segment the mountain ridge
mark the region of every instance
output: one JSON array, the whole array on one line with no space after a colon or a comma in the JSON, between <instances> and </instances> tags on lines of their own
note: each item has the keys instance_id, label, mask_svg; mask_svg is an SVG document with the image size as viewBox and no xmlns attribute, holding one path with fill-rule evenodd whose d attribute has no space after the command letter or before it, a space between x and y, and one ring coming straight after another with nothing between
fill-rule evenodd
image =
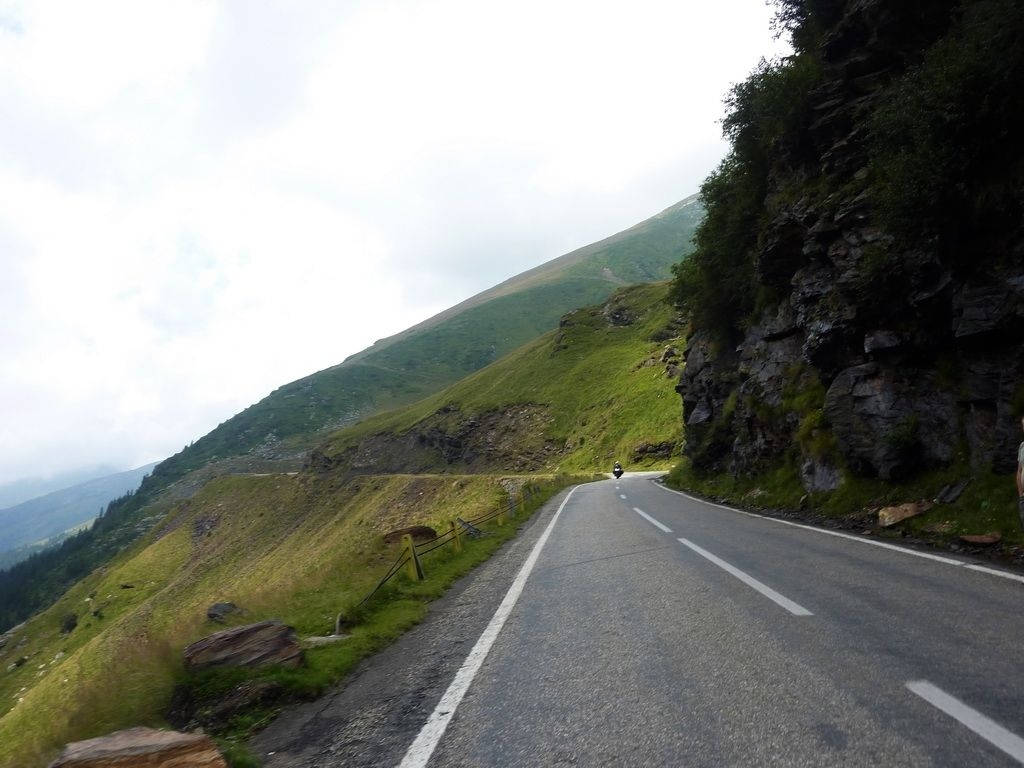
<instances>
[{"instance_id":1,"label":"mountain ridge","mask_svg":"<svg viewBox=\"0 0 1024 768\"><path fill-rule=\"evenodd\" d=\"M645 220L593 243L581 247L511 277L482 292L478 293L439 313L398 333L375 342L369 347L346 358L343 363L358 359L371 351L375 351L403 338L412 333L428 329L449 318L489 300L523 288L535 282L541 282L546 277L554 279L553 270L573 266L595 252L616 244L629 237L642 232L653 223L692 206L700 207L699 193L695 193L672 205Z\"/></svg>"}]
</instances>

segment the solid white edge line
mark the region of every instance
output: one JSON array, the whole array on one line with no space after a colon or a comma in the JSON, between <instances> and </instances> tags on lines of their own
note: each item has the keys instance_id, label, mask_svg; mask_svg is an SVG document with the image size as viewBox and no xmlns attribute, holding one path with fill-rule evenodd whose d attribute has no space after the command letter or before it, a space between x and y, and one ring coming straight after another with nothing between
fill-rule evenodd
<instances>
[{"instance_id":1,"label":"solid white edge line","mask_svg":"<svg viewBox=\"0 0 1024 768\"><path fill-rule=\"evenodd\" d=\"M772 589L758 580L684 538L677 538L679 542L724 570L796 616L809 616L813 615L810 611Z\"/></svg>"},{"instance_id":2,"label":"solid white edge line","mask_svg":"<svg viewBox=\"0 0 1024 768\"><path fill-rule=\"evenodd\" d=\"M454 678L401 761L399 768L421 768L427 764L449 723L514 607L537 560L564 508L578 486L574 486L567 494L523 565L488 625L457 672Z\"/></svg>"},{"instance_id":3,"label":"solid white edge line","mask_svg":"<svg viewBox=\"0 0 1024 768\"><path fill-rule=\"evenodd\" d=\"M994 575L1024 583L1024 576L1017 574L976 564L964 564L963 567L967 569L978 571Z\"/></svg>"},{"instance_id":4,"label":"solid white edge line","mask_svg":"<svg viewBox=\"0 0 1024 768\"><path fill-rule=\"evenodd\" d=\"M674 493L703 504L744 515L823 534L851 540L857 542L951 565L971 567L981 570L982 566L969 566L962 561L951 558L918 551L887 543L868 539L850 534L793 522L751 512L704 500L678 490L669 488L660 483L654 482L656 486L668 492ZM987 569L993 573L1014 578L1020 578L1008 573Z\"/></svg>"},{"instance_id":5,"label":"solid white edge line","mask_svg":"<svg viewBox=\"0 0 1024 768\"><path fill-rule=\"evenodd\" d=\"M925 680L907 682L906 687L911 691L946 714L953 718L985 740L1019 762L1024 763L1024 739Z\"/></svg>"},{"instance_id":6,"label":"solid white edge line","mask_svg":"<svg viewBox=\"0 0 1024 768\"><path fill-rule=\"evenodd\" d=\"M672 530L660 522L637 507L633 507L634 511L650 523L661 530L666 533L672 533Z\"/></svg>"}]
</instances>

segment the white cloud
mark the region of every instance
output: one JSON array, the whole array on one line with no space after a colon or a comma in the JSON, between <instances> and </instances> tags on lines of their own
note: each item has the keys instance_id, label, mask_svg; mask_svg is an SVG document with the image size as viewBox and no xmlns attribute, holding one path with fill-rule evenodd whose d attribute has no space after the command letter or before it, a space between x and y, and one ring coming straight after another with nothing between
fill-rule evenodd
<instances>
[{"instance_id":1,"label":"white cloud","mask_svg":"<svg viewBox=\"0 0 1024 768\"><path fill-rule=\"evenodd\" d=\"M5 5L0 1L0 401L0 481L102 462L129 466L169 454L282 383L319 369L510 275L634 223L693 191L724 151L717 124L724 90L775 49L762 0L713 3L400 0L366 3L134 2L45 2Z\"/></svg>"}]
</instances>

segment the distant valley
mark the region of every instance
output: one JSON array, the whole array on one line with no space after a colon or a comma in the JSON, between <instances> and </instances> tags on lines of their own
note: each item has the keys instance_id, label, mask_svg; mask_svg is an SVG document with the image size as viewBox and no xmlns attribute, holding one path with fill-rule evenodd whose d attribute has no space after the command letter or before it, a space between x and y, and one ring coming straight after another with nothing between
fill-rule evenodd
<instances>
[{"instance_id":1,"label":"distant valley","mask_svg":"<svg viewBox=\"0 0 1024 768\"><path fill-rule=\"evenodd\" d=\"M63 535L79 529L102 513L110 502L138 488L143 479L158 464L154 462L135 469L110 474L47 493L0 510L0 568L5 568L59 541Z\"/></svg>"}]
</instances>

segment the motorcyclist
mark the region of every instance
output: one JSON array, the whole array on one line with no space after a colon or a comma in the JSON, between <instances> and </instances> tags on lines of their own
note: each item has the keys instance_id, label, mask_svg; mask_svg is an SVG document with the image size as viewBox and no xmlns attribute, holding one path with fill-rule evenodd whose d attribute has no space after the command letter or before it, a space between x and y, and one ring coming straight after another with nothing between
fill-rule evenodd
<instances>
[{"instance_id":1,"label":"motorcyclist","mask_svg":"<svg viewBox=\"0 0 1024 768\"><path fill-rule=\"evenodd\" d=\"M620 478L623 473L623 469L620 463L616 461L613 467L613 473L616 478Z\"/></svg>"}]
</instances>

